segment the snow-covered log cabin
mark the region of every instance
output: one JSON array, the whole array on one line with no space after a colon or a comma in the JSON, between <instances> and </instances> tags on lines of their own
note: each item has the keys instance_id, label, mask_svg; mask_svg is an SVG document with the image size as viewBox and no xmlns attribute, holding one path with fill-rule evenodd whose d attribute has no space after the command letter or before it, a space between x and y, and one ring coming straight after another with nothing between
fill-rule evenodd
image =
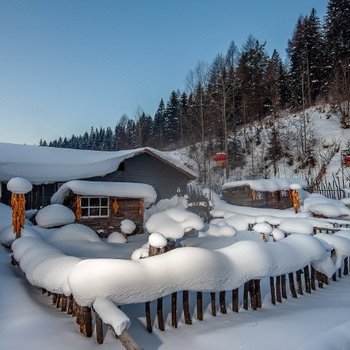
<instances>
[{"instance_id":1,"label":"snow-covered log cabin","mask_svg":"<svg viewBox=\"0 0 350 350\"><path fill-rule=\"evenodd\" d=\"M33 189L27 197L27 208L38 208L50 204L51 197L65 182L76 180L85 180L103 182L135 183L151 185L155 189L158 200L171 197L176 194L178 188L184 191L188 182L196 178L196 173L191 170L177 159L155 149L147 148L110 152L69 149L0 143L0 168L1 202L8 204L10 200L10 194L6 188L6 183L13 177L23 177L33 183Z\"/></svg>"},{"instance_id":2,"label":"snow-covered log cabin","mask_svg":"<svg viewBox=\"0 0 350 350\"><path fill-rule=\"evenodd\" d=\"M222 196L224 200L230 204L242 206L248 206L260 208L266 208L285 209L293 206L292 200L290 196L289 191L291 185L297 183L304 189L307 185L306 180L298 178L276 178L274 179L268 179L246 180L228 182L223 185L222 190Z\"/></svg>"},{"instance_id":3,"label":"snow-covered log cabin","mask_svg":"<svg viewBox=\"0 0 350 350\"><path fill-rule=\"evenodd\" d=\"M143 232L143 219L144 209L150 206L156 201L157 195L153 187L147 184L120 182L106 182L75 180L64 183L51 198L51 203L56 204L62 204L72 209L75 214L77 221L94 229L102 237L107 237L112 231L120 230L121 222L125 219L132 220L136 226L136 230L133 233Z\"/></svg>"}]
</instances>

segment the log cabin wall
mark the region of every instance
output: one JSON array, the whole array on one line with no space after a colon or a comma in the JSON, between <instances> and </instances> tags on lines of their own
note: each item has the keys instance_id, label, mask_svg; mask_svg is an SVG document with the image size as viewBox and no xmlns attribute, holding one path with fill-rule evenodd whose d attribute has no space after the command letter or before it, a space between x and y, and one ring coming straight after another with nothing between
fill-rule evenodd
<instances>
[{"instance_id":1,"label":"log cabin wall","mask_svg":"<svg viewBox=\"0 0 350 350\"><path fill-rule=\"evenodd\" d=\"M50 204L51 204L51 198L53 194L57 191L59 187L59 183L52 183L54 184L38 185L33 185L32 191L25 195L26 199L26 209L39 209ZM11 192L8 191L5 183L2 184L1 202L10 205L11 199Z\"/></svg>"},{"instance_id":2,"label":"log cabin wall","mask_svg":"<svg viewBox=\"0 0 350 350\"><path fill-rule=\"evenodd\" d=\"M125 160L121 165L118 170L102 177L96 177L85 180L96 181L128 182L148 184L154 187L157 194L157 201L166 198L170 198L176 195L178 187L184 193L188 182L190 179L185 174L160 160L148 154L144 153Z\"/></svg>"},{"instance_id":3,"label":"log cabin wall","mask_svg":"<svg viewBox=\"0 0 350 350\"><path fill-rule=\"evenodd\" d=\"M230 188L223 190L222 195L223 199L228 203L234 205L244 206L248 206L260 208L264 208L281 209L291 208L293 205L289 195L288 191L263 192L264 191L252 191L249 186L245 185L245 186Z\"/></svg>"},{"instance_id":4,"label":"log cabin wall","mask_svg":"<svg viewBox=\"0 0 350 350\"><path fill-rule=\"evenodd\" d=\"M136 228L133 234L143 233L143 215L144 211L143 204L143 199L109 197L109 217L98 217L86 218L82 217L79 221L79 223L86 225L96 231L101 238L105 238L109 236L109 234L116 231L121 233L120 226L122 220L127 219L131 220L136 224ZM66 205L75 212L75 204L76 196L70 195L64 203Z\"/></svg>"}]
</instances>

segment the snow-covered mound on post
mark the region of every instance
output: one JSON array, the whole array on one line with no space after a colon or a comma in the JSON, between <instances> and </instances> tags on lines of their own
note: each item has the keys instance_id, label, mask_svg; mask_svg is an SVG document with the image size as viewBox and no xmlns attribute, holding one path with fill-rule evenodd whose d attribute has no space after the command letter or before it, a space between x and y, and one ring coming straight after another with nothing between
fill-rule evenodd
<instances>
[{"instance_id":1,"label":"snow-covered mound on post","mask_svg":"<svg viewBox=\"0 0 350 350\"><path fill-rule=\"evenodd\" d=\"M148 220L146 224L146 229L151 233L161 233L164 237L168 238L177 239L183 237L184 233L192 230L193 229L199 230L203 228L204 224L201 218L197 215L180 208L172 208L155 214L151 216Z\"/></svg>"},{"instance_id":2,"label":"snow-covered mound on post","mask_svg":"<svg viewBox=\"0 0 350 350\"><path fill-rule=\"evenodd\" d=\"M31 191L32 189L32 184L27 180L23 178L19 177L15 177L10 180L9 181L7 184L7 188L10 192L18 194L25 194Z\"/></svg>"},{"instance_id":3,"label":"snow-covered mound on post","mask_svg":"<svg viewBox=\"0 0 350 350\"><path fill-rule=\"evenodd\" d=\"M35 218L38 225L46 228L60 226L70 224L75 221L75 214L68 208L60 204L52 204L43 208L36 214Z\"/></svg>"},{"instance_id":4,"label":"snow-covered mound on post","mask_svg":"<svg viewBox=\"0 0 350 350\"><path fill-rule=\"evenodd\" d=\"M97 196L102 196L124 198L143 198L145 207L148 207L156 201L157 195L153 187L150 185L139 183L117 182L105 182L89 181L76 180L67 182L61 186L51 199L51 203L57 203L61 204L70 191L78 195Z\"/></svg>"},{"instance_id":5,"label":"snow-covered mound on post","mask_svg":"<svg viewBox=\"0 0 350 350\"><path fill-rule=\"evenodd\" d=\"M136 224L131 220L127 219L125 219L121 221L121 223L120 228L122 232L123 233L128 235L133 233L136 228Z\"/></svg>"}]
</instances>

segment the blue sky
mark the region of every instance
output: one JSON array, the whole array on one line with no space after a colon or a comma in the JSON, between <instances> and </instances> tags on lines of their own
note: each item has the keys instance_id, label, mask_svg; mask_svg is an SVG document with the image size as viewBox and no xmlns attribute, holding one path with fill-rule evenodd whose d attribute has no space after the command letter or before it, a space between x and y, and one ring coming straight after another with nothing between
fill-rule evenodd
<instances>
[{"instance_id":1,"label":"blue sky","mask_svg":"<svg viewBox=\"0 0 350 350\"><path fill-rule=\"evenodd\" d=\"M62 136L82 133L92 126L114 126L124 113L130 117L134 116L138 106L142 107L146 113L153 115L162 96L166 100L173 89L184 90L186 76L199 60L210 63L218 53L226 51L231 40L240 48L250 33L261 41L267 41L267 48L270 54L275 47L284 57L286 46L299 15L308 15L314 6L321 19L325 15L327 0L202 0L153 1L149 0L67 0L0 0L0 142L8 142L34 144L42 137L48 140Z\"/></svg>"}]
</instances>

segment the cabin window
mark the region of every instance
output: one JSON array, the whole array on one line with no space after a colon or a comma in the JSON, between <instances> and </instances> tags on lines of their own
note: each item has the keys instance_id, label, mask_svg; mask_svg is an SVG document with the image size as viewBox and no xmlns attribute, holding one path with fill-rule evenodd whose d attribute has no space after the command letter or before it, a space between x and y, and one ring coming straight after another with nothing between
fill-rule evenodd
<instances>
[{"instance_id":1,"label":"cabin window","mask_svg":"<svg viewBox=\"0 0 350 350\"><path fill-rule=\"evenodd\" d=\"M109 198L107 197L90 197L82 196L81 199L81 204L82 218L101 217L109 217Z\"/></svg>"}]
</instances>

